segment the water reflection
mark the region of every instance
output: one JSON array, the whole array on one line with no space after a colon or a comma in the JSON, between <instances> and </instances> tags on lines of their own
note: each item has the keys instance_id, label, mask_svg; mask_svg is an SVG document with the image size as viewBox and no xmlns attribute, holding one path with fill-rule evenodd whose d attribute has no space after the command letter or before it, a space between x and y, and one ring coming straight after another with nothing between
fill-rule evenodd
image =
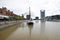
<instances>
[{"instance_id":1,"label":"water reflection","mask_svg":"<svg viewBox=\"0 0 60 40\"><path fill-rule=\"evenodd\" d=\"M22 22L21 27L25 27L26 26L25 22Z\"/></svg>"},{"instance_id":2,"label":"water reflection","mask_svg":"<svg viewBox=\"0 0 60 40\"><path fill-rule=\"evenodd\" d=\"M39 20L34 21L37 23L39 23Z\"/></svg>"},{"instance_id":3,"label":"water reflection","mask_svg":"<svg viewBox=\"0 0 60 40\"><path fill-rule=\"evenodd\" d=\"M28 27L26 20L25 22L22 22L20 27L24 29L24 28Z\"/></svg>"},{"instance_id":4,"label":"water reflection","mask_svg":"<svg viewBox=\"0 0 60 40\"><path fill-rule=\"evenodd\" d=\"M41 21L41 25L40 23L41 27L42 28L40 28L42 33L45 32L45 21Z\"/></svg>"},{"instance_id":5,"label":"water reflection","mask_svg":"<svg viewBox=\"0 0 60 40\"><path fill-rule=\"evenodd\" d=\"M28 25L29 30L29 34L30 38L29 36L30 39L28 40L31 40L31 33L33 26L34 25Z\"/></svg>"},{"instance_id":6,"label":"water reflection","mask_svg":"<svg viewBox=\"0 0 60 40\"><path fill-rule=\"evenodd\" d=\"M41 22L40 26L41 24L40 28L41 26L40 31L41 29L40 34L40 40L46 40L45 37L45 21L41 21Z\"/></svg>"},{"instance_id":7,"label":"water reflection","mask_svg":"<svg viewBox=\"0 0 60 40\"><path fill-rule=\"evenodd\" d=\"M19 24L15 25L14 25L10 27L3 30L0 30L0 40L4 40L13 32L21 25Z\"/></svg>"}]
</instances>

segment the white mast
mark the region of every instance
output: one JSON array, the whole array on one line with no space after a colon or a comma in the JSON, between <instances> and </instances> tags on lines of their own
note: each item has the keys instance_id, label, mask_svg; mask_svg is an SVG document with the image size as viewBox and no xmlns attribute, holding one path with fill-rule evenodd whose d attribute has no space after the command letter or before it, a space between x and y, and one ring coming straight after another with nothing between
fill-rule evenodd
<instances>
[{"instance_id":1,"label":"white mast","mask_svg":"<svg viewBox=\"0 0 60 40\"><path fill-rule=\"evenodd\" d=\"M29 11L30 19L31 21L31 14L30 7L29 5Z\"/></svg>"},{"instance_id":2,"label":"white mast","mask_svg":"<svg viewBox=\"0 0 60 40\"><path fill-rule=\"evenodd\" d=\"M29 9L29 13L30 19L28 20L31 20L31 13L30 2L31 4L30 0L27 0L28 5Z\"/></svg>"}]
</instances>

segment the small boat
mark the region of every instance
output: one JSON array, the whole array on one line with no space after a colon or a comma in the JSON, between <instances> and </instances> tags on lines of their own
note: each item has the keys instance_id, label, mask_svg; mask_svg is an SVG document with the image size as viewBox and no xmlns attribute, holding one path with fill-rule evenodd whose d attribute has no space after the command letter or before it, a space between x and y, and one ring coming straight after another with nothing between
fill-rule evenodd
<instances>
[{"instance_id":1,"label":"small boat","mask_svg":"<svg viewBox=\"0 0 60 40\"><path fill-rule=\"evenodd\" d=\"M28 22L27 24L29 25L33 25L33 22Z\"/></svg>"},{"instance_id":2,"label":"small boat","mask_svg":"<svg viewBox=\"0 0 60 40\"><path fill-rule=\"evenodd\" d=\"M31 21L28 21L27 23L28 25L32 25L35 24Z\"/></svg>"}]
</instances>

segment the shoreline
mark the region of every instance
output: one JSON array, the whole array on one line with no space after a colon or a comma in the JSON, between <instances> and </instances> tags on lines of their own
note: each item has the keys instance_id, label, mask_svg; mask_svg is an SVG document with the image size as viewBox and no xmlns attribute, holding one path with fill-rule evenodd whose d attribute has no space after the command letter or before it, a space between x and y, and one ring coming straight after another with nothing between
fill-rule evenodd
<instances>
[{"instance_id":1,"label":"shoreline","mask_svg":"<svg viewBox=\"0 0 60 40\"><path fill-rule=\"evenodd\" d=\"M23 21L6 21L6 23L4 23L0 24L0 30L4 29L17 24L21 23Z\"/></svg>"}]
</instances>

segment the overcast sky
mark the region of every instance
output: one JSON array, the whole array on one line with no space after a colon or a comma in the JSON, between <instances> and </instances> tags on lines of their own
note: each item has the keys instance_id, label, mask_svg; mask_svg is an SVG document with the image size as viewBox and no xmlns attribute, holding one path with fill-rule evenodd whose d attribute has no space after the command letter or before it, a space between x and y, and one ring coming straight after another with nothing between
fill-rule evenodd
<instances>
[{"instance_id":1,"label":"overcast sky","mask_svg":"<svg viewBox=\"0 0 60 40\"><path fill-rule=\"evenodd\" d=\"M0 0L0 7L6 7L10 10L14 12L14 13L19 15L24 14L28 14L28 10L30 5L32 16L32 17L39 16L40 18L40 10L43 9L46 11L46 16L49 16L59 14L60 16L60 0Z\"/></svg>"}]
</instances>

